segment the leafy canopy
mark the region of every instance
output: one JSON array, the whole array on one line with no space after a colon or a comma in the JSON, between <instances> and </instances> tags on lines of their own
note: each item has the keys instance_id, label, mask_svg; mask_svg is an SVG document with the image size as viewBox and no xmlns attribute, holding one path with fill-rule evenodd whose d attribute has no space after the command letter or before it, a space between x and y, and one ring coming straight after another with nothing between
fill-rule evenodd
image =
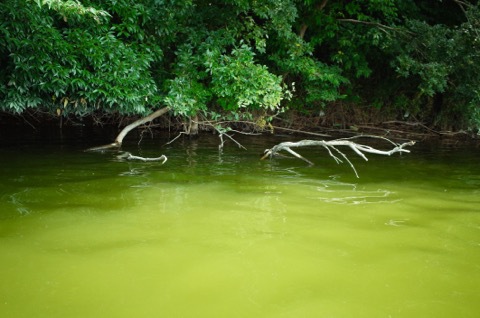
<instances>
[{"instance_id":1,"label":"leafy canopy","mask_svg":"<svg viewBox=\"0 0 480 318\"><path fill-rule=\"evenodd\" d=\"M473 127L479 124L479 63L478 58L479 10L477 1L468 1L326 0L196 0L84 0L4 0L0 5L0 110L19 113L29 109L42 109L54 114L87 115L97 111L144 115L166 105L177 115L192 116L200 112L207 114L232 113L279 113L288 107L313 112L342 99L362 105L374 105L402 115L407 112L426 117L430 111L445 119ZM432 107L433 100L442 102L441 107Z\"/></svg>"}]
</instances>

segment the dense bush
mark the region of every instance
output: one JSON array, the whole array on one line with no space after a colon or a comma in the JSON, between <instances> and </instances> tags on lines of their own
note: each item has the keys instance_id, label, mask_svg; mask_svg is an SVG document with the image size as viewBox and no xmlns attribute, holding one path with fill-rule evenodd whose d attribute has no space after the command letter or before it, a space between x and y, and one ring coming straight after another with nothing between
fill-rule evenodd
<instances>
[{"instance_id":1,"label":"dense bush","mask_svg":"<svg viewBox=\"0 0 480 318\"><path fill-rule=\"evenodd\" d=\"M418 119L457 128L479 127L479 11L477 1L452 1L445 3L434 1L358 0L349 1L275 0L258 1L250 0L182 0L87 0L80 2L73 0L5 0L0 5L0 109L18 114L29 108L46 110L52 114L70 114L83 115L98 111L142 115L167 105L176 115L193 116L200 112L217 116L222 112L250 114L254 112L266 114L278 113L287 108L317 110L343 98L360 106L382 107L402 116L413 115Z\"/></svg>"},{"instance_id":2,"label":"dense bush","mask_svg":"<svg viewBox=\"0 0 480 318\"><path fill-rule=\"evenodd\" d=\"M7 0L0 9L3 20L0 28L2 67L0 82L0 108L12 112L21 112L28 108L37 107L46 108L53 112L85 114L99 109L127 113L145 113L149 104L157 98L157 87L150 74L150 64L157 59L155 47L142 42L143 31L138 27L138 34L131 35L127 41L119 37L114 24L105 21L105 15L93 17L89 14L81 15L71 11L54 11L45 6L40 6L30 1L19 1ZM98 11L89 10L92 14Z\"/></svg>"}]
</instances>

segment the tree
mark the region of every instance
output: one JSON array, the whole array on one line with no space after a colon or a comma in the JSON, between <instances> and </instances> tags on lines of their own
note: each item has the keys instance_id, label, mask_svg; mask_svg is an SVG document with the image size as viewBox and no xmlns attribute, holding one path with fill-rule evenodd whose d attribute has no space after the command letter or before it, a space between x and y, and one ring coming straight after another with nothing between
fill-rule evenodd
<instances>
[{"instance_id":1,"label":"tree","mask_svg":"<svg viewBox=\"0 0 480 318\"><path fill-rule=\"evenodd\" d=\"M149 105L157 99L157 86L150 74L150 65L158 59L157 53L159 49L154 44L143 41L144 33L140 28L136 28L128 40L119 38L115 33L115 26L107 22L108 13L80 6L77 2L44 1L35 3L27 0L19 1L7 0L1 4L0 13L3 19L0 29L0 54L3 68L0 77L0 109L18 113L22 112L29 108L44 109L54 114L75 114L80 116L100 110L108 112L133 113L147 113Z\"/></svg>"},{"instance_id":2,"label":"tree","mask_svg":"<svg viewBox=\"0 0 480 318\"><path fill-rule=\"evenodd\" d=\"M478 1L447 0L445 5L430 1L363 0L342 1L314 0L201 0L197 1L159 0L86 0L81 3L75 0L5 0L0 5L0 110L17 113L29 110L46 112L54 116L88 116L99 113L135 115L145 117L131 123L126 131L168 112L190 124L185 125L188 132L194 132L200 120L221 131L223 121L247 121L259 123L258 127L266 127L265 123L289 109L316 113L328 105L335 107L337 101L344 100L356 106L372 105L400 115L413 114L423 120L440 115L448 122L459 122L458 127L474 127L478 122L478 76L476 47L478 43ZM115 143L121 144L125 129Z\"/></svg>"},{"instance_id":3,"label":"tree","mask_svg":"<svg viewBox=\"0 0 480 318\"><path fill-rule=\"evenodd\" d=\"M427 110L432 124L446 126L451 129L472 128L480 126L480 92L478 88L480 84L480 57L478 53L480 46L480 8L476 4L460 1L452 1L456 4L457 18L461 13L460 21L453 25L443 24L430 24L425 21L413 19L407 20L405 26L411 34L402 41L396 44L397 56L392 62L397 73L403 77L411 80L413 85L417 85L415 100L424 100L431 105ZM417 114L423 110L414 108L409 111ZM455 21L448 20L444 22L455 23Z\"/></svg>"}]
</instances>

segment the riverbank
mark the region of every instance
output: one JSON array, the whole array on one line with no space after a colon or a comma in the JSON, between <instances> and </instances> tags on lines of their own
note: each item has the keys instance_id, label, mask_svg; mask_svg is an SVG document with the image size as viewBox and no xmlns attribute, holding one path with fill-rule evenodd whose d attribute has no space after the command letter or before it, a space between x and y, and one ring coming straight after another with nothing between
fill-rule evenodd
<instances>
[{"instance_id":1,"label":"riverbank","mask_svg":"<svg viewBox=\"0 0 480 318\"><path fill-rule=\"evenodd\" d=\"M324 139L368 135L380 136L399 141L410 140L432 142L440 142L450 144L472 144L480 147L480 132L465 130L442 130L411 118L400 120L391 114L382 114L374 109L367 112L358 112L354 114L348 114L340 112L302 112L289 111L275 117L268 123L260 116L253 120L245 120L214 122L209 120L198 119L198 131L212 133L219 127L227 130L232 129L237 134L277 134L297 136L312 139L320 138ZM58 117L47 113L33 112L27 112L21 115L14 115L6 113L0 113L0 131L1 135L16 134L42 134L61 135L68 131L74 130L102 136L107 140L114 140L116 135L121 129L139 118L138 116L122 116L117 114L99 115L80 117ZM164 135L166 131L174 136L186 130L187 124L184 119L167 114L139 127L130 133L138 137Z\"/></svg>"}]
</instances>

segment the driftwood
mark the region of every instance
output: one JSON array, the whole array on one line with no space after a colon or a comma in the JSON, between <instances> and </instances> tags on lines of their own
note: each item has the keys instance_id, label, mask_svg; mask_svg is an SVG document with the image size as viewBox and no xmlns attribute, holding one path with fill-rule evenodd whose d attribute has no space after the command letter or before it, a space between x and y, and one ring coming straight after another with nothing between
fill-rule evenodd
<instances>
[{"instance_id":1,"label":"driftwood","mask_svg":"<svg viewBox=\"0 0 480 318\"><path fill-rule=\"evenodd\" d=\"M359 176L353 164L344 153L337 149L338 146L345 146L350 148L358 155L368 162L368 158L364 154L369 153L389 156L395 153L403 153L401 152L409 153L410 151L404 148L408 146L413 146L416 141L411 141L400 144L395 143L387 138L375 136L357 136L349 138L343 138L329 141L319 140L303 140L296 142L282 142L269 149L266 149L264 155L261 159L272 158L279 155L279 151L285 151L313 166L313 162L305 158L290 148L308 147L313 146L320 146L326 149L331 157L338 163L344 162L339 157L339 156L349 163L358 178ZM351 140L359 137L365 137L385 140L395 146L389 150L380 150L367 145L356 143Z\"/></svg>"},{"instance_id":2,"label":"driftwood","mask_svg":"<svg viewBox=\"0 0 480 318\"><path fill-rule=\"evenodd\" d=\"M127 152L126 152L122 154L118 156L117 155L117 159L136 160L145 161L143 162L152 161L162 161L161 164L163 164L168 160L166 156L164 155L163 155L159 157L152 158L148 157L143 157L132 155L131 153Z\"/></svg>"}]
</instances>

